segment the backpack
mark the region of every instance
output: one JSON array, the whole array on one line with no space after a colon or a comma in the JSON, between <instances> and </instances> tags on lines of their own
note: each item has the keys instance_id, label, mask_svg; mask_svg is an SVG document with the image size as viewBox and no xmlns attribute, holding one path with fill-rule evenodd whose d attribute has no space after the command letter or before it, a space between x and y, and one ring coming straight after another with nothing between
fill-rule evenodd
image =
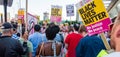
<instances>
[{"instance_id":1,"label":"backpack","mask_svg":"<svg viewBox=\"0 0 120 57\"><path fill-rule=\"evenodd\" d=\"M45 42L44 44L40 44L38 47L37 52L36 54L40 56L40 55L43 56L56 56L54 55L59 56L60 55L62 46L62 43L58 42L56 42L54 43L56 47L55 46L56 50L56 51L52 48L55 48L53 46L53 42ZM42 45L43 45L43 46L42 47ZM40 54L39 55L39 53L40 53Z\"/></svg>"}]
</instances>

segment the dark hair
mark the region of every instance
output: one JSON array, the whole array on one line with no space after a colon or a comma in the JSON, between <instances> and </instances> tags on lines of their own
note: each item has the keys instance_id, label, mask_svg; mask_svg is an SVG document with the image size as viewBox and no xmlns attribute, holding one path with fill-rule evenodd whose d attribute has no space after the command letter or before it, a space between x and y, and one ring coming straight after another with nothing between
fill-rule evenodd
<instances>
[{"instance_id":1,"label":"dark hair","mask_svg":"<svg viewBox=\"0 0 120 57\"><path fill-rule=\"evenodd\" d=\"M17 33L17 36L20 37L20 33Z\"/></svg>"},{"instance_id":2,"label":"dark hair","mask_svg":"<svg viewBox=\"0 0 120 57\"><path fill-rule=\"evenodd\" d=\"M53 23L50 23L48 27L56 26L55 25L55 23L51 22Z\"/></svg>"},{"instance_id":3,"label":"dark hair","mask_svg":"<svg viewBox=\"0 0 120 57\"><path fill-rule=\"evenodd\" d=\"M73 32L74 30L73 31L73 26L68 26L68 32Z\"/></svg>"},{"instance_id":4,"label":"dark hair","mask_svg":"<svg viewBox=\"0 0 120 57\"><path fill-rule=\"evenodd\" d=\"M79 30L79 24L74 24L73 26L76 32L77 31Z\"/></svg>"},{"instance_id":5,"label":"dark hair","mask_svg":"<svg viewBox=\"0 0 120 57\"><path fill-rule=\"evenodd\" d=\"M59 26L55 25L54 28L56 31L56 33L59 33L60 29Z\"/></svg>"},{"instance_id":6,"label":"dark hair","mask_svg":"<svg viewBox=\"0 0 120 57\"><path fill-rule=\"evenodd\" d=\"M55 37L58 31L57 32L56 26L51 26L53 27L48 27L45 32L46 34L47 39L49 40L53 40Z\"/></svg>"},{"instance_id":7,"label":"dark hair","mask_svg":"<svg viewBox=\"0 0 120 57\"><path fill-rule=\"evenodd\" d=\"M12 24L14 29L17 29L18 25L16 24Z\"/></svg>"},{"instance_id":8,"label":"dark hair","mask_svg":"<svg viewBox=\"0 0 120 57\"><path fill-rule=\"evenodd\" d=\"M25 27L22 27L22 35L24 35L25 31Z\"/></svg>"},{"instance_id":9,"label":"dark hair","mask_svg":"<svg viewBox=\"0 0 120 57\"><path fill-rule=\"evenodd\" d=\"M34 27L35 32L36 31L40 31L41 28L40 25L36 24Z\"/></svg>"},{"instance_id":10,"label":"dark hair","mask_svg":"<svg viewBox=\"0 0 120 57\"><path fill-rule=\"evenodd\" d=\"M114 23L116 18L118 17L115 17L111 19L112 23Z\"/></svg>"}]
</instances>

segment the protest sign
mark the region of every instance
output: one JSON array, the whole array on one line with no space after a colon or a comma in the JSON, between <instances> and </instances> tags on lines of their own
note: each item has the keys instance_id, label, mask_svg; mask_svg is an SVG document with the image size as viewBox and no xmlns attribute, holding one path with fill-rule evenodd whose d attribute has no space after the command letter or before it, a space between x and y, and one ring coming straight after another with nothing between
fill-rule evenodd
<instances>
[{"instance_id":1,"label":"protest sign","mask_svg":"<svg viewBox=\"0 0 120 57\"><path fill-rule=\"evenodd\" d=\"M110 19L106 10L102 1L103 0L94 0L85 5L77 11L79 12L79 13L83 21L84 25L85 25L87 30L89 34L90 35L99 34L105 31L108 31L109 29L108 25L111 23Z\"/></svg>"},{"instance_id":2,"label":"protest sign","mask_svg":"<svg viewBox=\"0 0 120 57\"><path fill-rule=\"evenodd\" d=\"M67 5L66 8L67 16L74 16L74 5Z\"/></svg>"},{"instance_id":3,"label":"protest sign","mask_svg":"<svg viewBox=\"0 0 120 57\"><path fill-rule=\"evenodd\" d=\"M100 34L101 38L102 39L105 46L107 50L110 50L111 49L109 45L103 32L108 31L109 30L109 26L111 23L111 21L106 10L102 1L103 0L94 0L90 2L89 2L78 10L79 13L83 21L83 23L86 27L87 31L89 35L90 36L96 34Z\"/></svg>"},{"instance_id":4,"label":"protest sign","mask_svg":"<svg viewBox=\"0 0 120 57\"><path fill-rule=\"evenodd\" d=\"M51 9L51 16L50 21L53 22L61 22L62 9L62 7L60 6L52 6Z\"/></svg>"},{"instance_id":5,"label":"protest sign","mask_svg":"<svg viewBox=\"0 0 120 57\"><path fill-rule=\"evenodd\" d=\"M29 34L33 34L34 32L34 28L33 27L36 23L37 25L37 17L32 15L33 14L29 14L30 13L27 14L28 16L27 26L29 27L27 27L29 31Z\"/></svg>"},{"instance_id":6,"label":"protest sign","mask_svg":"<svg viewBox=\"0 0 120 57\"><path fill-rule=\"evenodd\" d=\"M18 10L18 24L23 24L24 22L24 18L25 10L21 8Z\"/></svg>"}]
</instances>

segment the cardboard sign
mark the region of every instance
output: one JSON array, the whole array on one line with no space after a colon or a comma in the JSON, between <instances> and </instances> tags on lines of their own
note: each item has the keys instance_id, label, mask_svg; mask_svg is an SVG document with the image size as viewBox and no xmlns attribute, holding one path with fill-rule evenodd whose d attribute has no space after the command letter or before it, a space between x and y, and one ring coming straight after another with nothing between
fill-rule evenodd
<instances>
[{"instance_id":1,"label":"cardboard sign","mask_svg":"<svg viewBox=\"0 0 120 57\"><path fill-rule=\"evenodd\" d=\"M66 8L67 16L74 16L74 5L67 5Z\"/></svg>"},{"instance_id":2,"label":"cardboard sign","mask_svg":"<svg viewBox=\"0 0 120 57\"><path fill-rule=\"evenodd\" d=\"M52 6L51 11L51 19L50 17L51 22L61 22L62 9L62 7L60 6Z\"/></svg>"},{"instance_id":3,"label":"cardboard sign","mask_svg":"<svg viewBox=\"0 0 120 57\"><path fill-rule=\"evenodd\" d=\"M92 35L101 33L105 31L108 31L109 29L108 25L112 22L111 21L106 10L102 1L103 0L94 0L88 3L78 10L79 13L83 21L84 26L85 25L89 35Z\"/></svg>"}]
</instances>

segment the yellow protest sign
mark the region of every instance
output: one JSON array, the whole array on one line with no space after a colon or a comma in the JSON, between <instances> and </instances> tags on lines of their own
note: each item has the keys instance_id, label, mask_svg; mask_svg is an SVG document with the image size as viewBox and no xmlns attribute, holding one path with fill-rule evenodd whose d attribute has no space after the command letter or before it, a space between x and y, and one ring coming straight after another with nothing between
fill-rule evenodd
<instances>
[{"instance_id":1,"label":"yellow protest sign","mask_svg":"<svg viewBox=\"0 0 120 57\"><path fill-rule=\"evenodd\" d=\"M98 22L104 19L108 18L108 14L106 10L102 1L103 0L94 0L88 3L78 10L79 13L82 19L85 26L87 26Z\"/></svg>"},{"instance_id":2,"label":"yellow protest sign","mask_svg":"<svg viewBox=\"0 0 120 57\"><path fill-rule=\"evenodd\" d=\"M51 14L53 16L61 16L62 12L62 9L58 8L52 8L51 11L52 9Z\"/></svg>"},{"instance_id":3,"label":"yellow protest sign","mask_svg":"<svg viewBox=\"0 0 120 57\"><path fill-rule=\"evenodd\" d=\"M62 7L61 6L53 5L51 8L51 14L50 21L53 22L61 22L62 11Z\"/></svg>"},{"instance_id":4,"label":"yellow protest sign","mask_svg":"<svg viewBox=\"0 0 120 57\"><path fill-rule=\"evenodd\" d=\"M19 17L20 15L24 15L24 10L22 9L23 10L19 9L18 12Z\"/></svg>"}]
</instances>

